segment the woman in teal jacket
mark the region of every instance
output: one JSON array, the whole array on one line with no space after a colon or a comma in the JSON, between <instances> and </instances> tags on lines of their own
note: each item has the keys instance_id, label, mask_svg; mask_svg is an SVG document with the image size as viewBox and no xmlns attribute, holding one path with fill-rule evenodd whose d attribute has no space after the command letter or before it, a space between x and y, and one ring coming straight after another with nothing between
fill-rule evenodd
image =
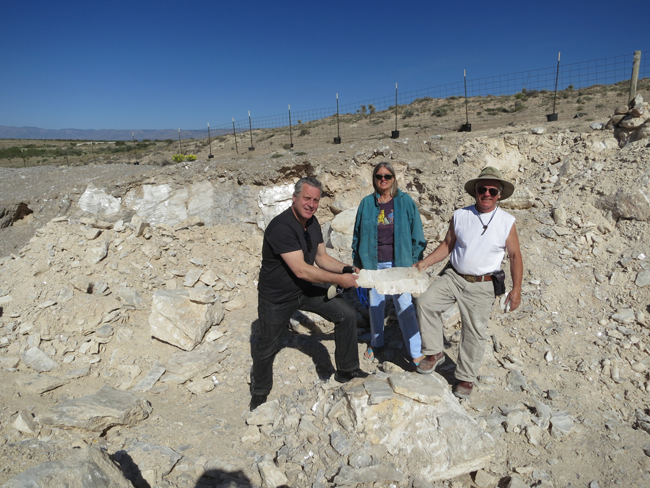
<instances>
[{"instance_id":1,"label":"woman in teal jacket","mask_svg":"<svg viewBox=\"0 0 650 488\"><path fill-rule=\"evenodd\" d=\"M375 192L362 200L357 211L352 247L353 265L359 268L373 270L395 267L410 267L421 259L426 246L421 219L417 208L412 198L397 188L396 174L391 164L386 161L376 165L373 171L373 185ZM418 363L421 358L421 341L415 309L410 293L405 293L392 296L401 330L414 364ZM363 357L372 361L376 350L384 346L384 325L385 297L372 288L369 293L369 309L371 332L371 342Z\"/></svg>"}]
</instances>

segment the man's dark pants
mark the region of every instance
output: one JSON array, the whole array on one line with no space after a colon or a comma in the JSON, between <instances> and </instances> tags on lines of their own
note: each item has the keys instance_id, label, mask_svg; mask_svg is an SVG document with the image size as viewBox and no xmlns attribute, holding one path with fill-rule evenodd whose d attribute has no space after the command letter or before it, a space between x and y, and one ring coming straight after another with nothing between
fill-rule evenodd
<instances>
[{"instance_id":1,"label":"man's dark pants","mask_svg":"<svg viewBox=\"0 0 650 488\"><path fill-rule=\"evenodd\" d=\"M359 367L356 320L356 312L353 307L340 297L329 300L326 295L327 289L313 286L308 295L304 294L294 299L280 303L272 303L258 296L258 314L260 322L260 330L257 342L252 352L253 360L253 374L251 388L251 394L264 395L270 394L273 384L273 361L278 351L280 338L290 319L297 310L312 312L334 323L335 353L335 362L337 370L347 372L355 370Z\"/></svg>"}]
</instances>

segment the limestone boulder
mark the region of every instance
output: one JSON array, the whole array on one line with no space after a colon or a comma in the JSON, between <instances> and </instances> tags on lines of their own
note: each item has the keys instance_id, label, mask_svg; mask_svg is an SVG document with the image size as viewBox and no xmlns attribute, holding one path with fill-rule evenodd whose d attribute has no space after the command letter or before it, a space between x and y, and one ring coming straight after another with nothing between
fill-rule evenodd
<instances>
[{"instance_id":1,"label":"limestone boulder","mask_svg":"<svg viewBox=\"0 0 650 488\"><path fill-rule=\"evenodd\" d=\"M146 400L138 397L132 393L116 390L108 386L104 386L96 393L83 397L64 401L48 409L36 418L40 424L63 428L76 428L96 432L101 432L115 425L132 426L147 418L152 411L151 404Z\"/></svg>"},{"instance_id":2,"label":"limestone boulder","mask_svg":"<svg viewBox=\"0 0 650 488\"><path fill-rule=\"evenodd\" d=\"M117 213L121 208L121 200L112 196L107 194L104 190L96 188L94 185L90 184L79 199L78 205L83 211L95 214L112 215Z\"/></svg>"},{"instance_id":3,"label":"limestone boulder","mask_svg":"<svg viewBox=\"0 0 650 488\"><path fill-rule=\"evenodd\" d=\"M221 303L215 299L212 303L198 303L191 300L189 291L182 289L174 290L159 290L154 293L152 301L152 308L149 320L152 336L160 340L176 346L187 351L194 349L201 341L207 330L221 322L224 316L224 309Z\"/></svg>"},{"instance_id":4,"label":"limestone boulder","mask_svg":"<svg viewBox=\"0 0 650 488\"><path fill-rule=\"evenodd\" d=\"M294 187L292 184L285 184L260 190L258 196L258 205L261 211L261 215L258 219L257 224L260 229L264 230L273 218L278 215L291 206Z\"/></svg>"},{"instance_id":5,"label":"limestone boulder","mask_svg":"<svg viewBox=\"0 0 650 488\"><path fill-rule=\"evenodd\" d=\"M528 209L532 207L535 201L535 195L526 187L521 187L517 186L514 193L506 200L499 202L500 206L506 209L514 209L519 210Z\"/></svg>"},{"instance_id":6,"label":"limestone boulder","mask_svg":"<svg viewBox=\"0 0 650 488\"><path fill-rule=\"evenodd\" d=\"M52 461L40 464L27 470L3 484L0 488L23 488L27 487L42 488L57 488L61 487L76 488L100 487L105 488L133 488L133 484L125 477L119 467L113 462L108 454L94 447L87 447L60 461Z\"/></svg>"},{"instance_id":7,"label":"limestone boulder","mask_svg":"<svg viewBox=\"0 0 650 488\"><path fill-rule=\"evenodd\" d=\"M328 418L353 425L356 432L363 432L370 443L385 446L390 454L402 456L410 474L420 476L432 481L450 479L479 469L487 464L495 455L495 442L464 409L452 394L446 381L439 374L425 375L415 375L408 373L391 373L390 375L378 376L364 381L371 383L381 380L386 382L394 392L393 396L381 402L369 402L370 394L364 383L354 382L346 387L343 397L328 411ZM347 485L357 479L353 476L345 476ZM376 385L372 385L370 391L376 390ZM371 481L372 472L366 481Z\"/></svg>"},{"instance_id":8,"label":"limestone boulder","mask_svg":"<svg viewBox=\"0 0 650 488\"><path fill-rule=\"evenodd\" d=\"M347 209L336 216L331 223L331 232L329 239L332 248L347 252L349 252L351 248L355 221L358 207L356 206Z\"/></svg>"}]
</instances>

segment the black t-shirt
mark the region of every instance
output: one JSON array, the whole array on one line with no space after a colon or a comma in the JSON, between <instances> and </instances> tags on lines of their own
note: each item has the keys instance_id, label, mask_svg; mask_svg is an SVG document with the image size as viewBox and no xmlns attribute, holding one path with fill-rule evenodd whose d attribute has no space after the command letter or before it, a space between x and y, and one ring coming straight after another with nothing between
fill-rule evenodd
<instances>
[{"instance_id":1,"label":"black t-shirt","mask_svg":"<svg viewBox=\"0 0 650 488\"><path fill-rule=\"evenodd\" d=\"M291 208L289 208L273 219L265 230L262 252L262 264L259 277L258 290L260 296L266 300L276 303L287 301L299 296L313 284L296 277L280 254L302 250L306 264L314 265L318 246L323 240L321 229L316 217L311 217L307 222L307 230L305 231L295 216ZM304 236L309 233L309 240Z\"/></svg>"}]
</instances>

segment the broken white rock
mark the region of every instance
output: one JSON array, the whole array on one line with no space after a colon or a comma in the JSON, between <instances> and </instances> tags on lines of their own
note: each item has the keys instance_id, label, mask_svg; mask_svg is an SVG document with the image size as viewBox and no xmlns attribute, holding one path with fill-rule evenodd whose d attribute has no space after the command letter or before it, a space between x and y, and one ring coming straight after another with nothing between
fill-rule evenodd
<instances>
[{"instance_id":1,"label":"broken white rock","mask_svg":"<svg viewBox=\"0 0 650 488\"><path fill-rule=\"evenodd\" d=\"M22 409L18 414L13 424L13 427L20 432L27 435L36 435L40 430L38 426L31 413Z\"/></svg>"},{"instance_id":2,"label":"broken white rock","mask_svg":"<svg viewBox=\"0 0 650 488\"><path fill-rule=\"evenodd\" d=\"M94 447L89 447L75 452L69 457L59 461L52 461L40 464L25 471L3 484L1 488L12 488L41 487L46 488L53 487L80 488L96 487L115 488L133 488L132 483L124 477L123 473L112 460L108 454Z\"/></svg>"},{"instance_id":3,"label":"broken white rock","mask_svg":"<svg viewBox=\"0 0 650 488\"><path fill-rule=\"evenodd\" d=\"M33 347L26 351L22 356L22 360L26 365L40 373L50 371L58 367L58 363L53 360L44 352L37 347Z\"/></svg>"},{"instance_id":4,"label":"broken white rock","mask_svg":"<svg viewBox=\"0 0 650 488\"><path fill-rule=\"evenodd\" d=\"M121 199L108 195L103 189L97 189L94 185L89 184L85 191L79 199L78 204L83 211L95 214L100 214L111 215L117 213L120 209L121 203Z\"/></svg>"},{"instance_id":5,"label":"broken white rock","mask_svg":"<svg viewBox=\"0 0 650 488\"><path fill-rule=\"evenodd\" d=\"M104 386L97 393L76 399L68 400L50 408L38 417L38 421L43 425L47 425L65 428L77 428L97 432L101 432L113 426L118 425L132 426L147 418L153 409L149 402L136 396L129 392L116 390L108 386Z\"/></svg>"},{"instance_id":6,"label":"broken white rock","mask_svg":"<svg viewBox=\"0 0 650 488\"><path fill-rule=\"evenodd\" d=\"M356 432L364 432L367 440L372 443L385 446L390 453L408 452L406 463L408 472L433 481L452 478L481 468L495 455L495 440L479 426L465 411L451 393L446 382L437 374L417 376L417 382L410 373L392 373L387 380L395 392L394 397L378 404L369 403L369 395L365 387L356 382L346 385L344 395L328 412L327 417L344 425L349 423ZM376 377L365 381L377 381Z\"/></svg>"},{"instance_id":7,"label":"broken white rock","mask_svg":"<svg viewBox=\"0 0 650 488\"><path fill-rule=\"evenodd\" d=\"M222 304L217 301L213 303L205 304L193 302L190 298L189 290L178 289L176 290L159 290L154 293L152 303L152 309L149 319L152 336L163 341L188 351L194 349L201 341L207 330L211 327L220 323L223 319L225 313Z\"/></svg>"}]
</instances>

